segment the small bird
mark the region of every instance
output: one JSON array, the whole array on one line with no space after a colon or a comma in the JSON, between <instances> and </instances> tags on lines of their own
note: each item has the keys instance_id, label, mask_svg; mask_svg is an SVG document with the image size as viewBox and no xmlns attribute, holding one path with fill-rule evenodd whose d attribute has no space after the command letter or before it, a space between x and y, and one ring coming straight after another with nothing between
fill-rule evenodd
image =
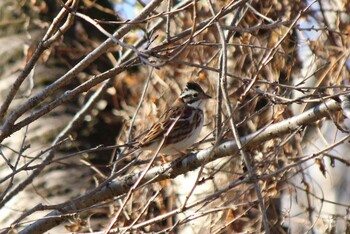
<instances>
[{"instance_id":1,"label":"small bird","mask_svg":"<svg viewBox=\"0 0 350 234\"><path fill-rule=\"evenodd\" d=\"M142 150L149 150L155 152L158 148L165 137L162 147L159 152L163 154L174 154L182 152L189 147L194 144L200 133L203 126L204 119L204 115L203 111L206 101L212 97L208 96L198 84L194 82L188 82L185 88L175 102L160 118L150 129L146 131L144 135L139 139L136 147Z\"/></svg>"}]
</instances>

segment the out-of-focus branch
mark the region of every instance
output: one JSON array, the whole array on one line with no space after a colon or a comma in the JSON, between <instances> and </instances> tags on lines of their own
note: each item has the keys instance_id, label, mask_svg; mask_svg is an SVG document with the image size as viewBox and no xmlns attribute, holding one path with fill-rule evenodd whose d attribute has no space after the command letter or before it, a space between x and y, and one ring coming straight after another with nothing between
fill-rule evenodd
<instances>
[{"instance_id":1,"label":"out-of-focus branch","mask_svg":"<svg viewBox=\"0 0 350 234\"><path fill-rule=\"evenodd\" d=\"M24 119L18 123L13 126L13 130L16 131L38 119L42 116L49 112L59 105L72 99L78 95L89 90L93 87L107 79L108 79L118 74L123 71L128 69L135 65L136 59L130 59L130 60L119 66L111 69L85 82L72 90L67 90L62 96L58 98L41 108L30 116Z\"/></svg>"},{"instance_id":2,"label":"out-of-focus branch","mask_svg":"<svg viewBox=\"0 0 350 234\"><path fill-rule=\"evenodd\" d=\"M43 52L48 48L56 41L59 39L62 34L68 30L73 23L74 17L70 14L67 18L66 22L60 28L55 35L51 35L57 30L59 24L68 13L67 9L63 8L58 14L56 18L53 21L53 22L45 35L43 39L38 45L35 51L25 66L23 70L12 85L10 90L6 97L4 102L0 108L0 120L2 120L21 85L25 79L29 74L32 70ZM75 9L77 7L79 0L74 1L70 0L64 5L67 7L72 4L71 8Z\"/></svg>"},{"instance_id":3,"label":"out-of-focus branch","mask_svg":"<svg viewBox=\"0 0 350 234\"><path fill-rule=\"evenodd\" d=\"M115 42L109 38L108 39L83 59L67 73L50 85L16 109L5 121L0 128L0 142L14 132L13 130L13 126L16 120L22 116L26 112L33 109L37 105L44 100L54 92L58 89L64 85L69 83L71 79L88 66L100 56L108 50ZM140 14L133 19L133 20L137 21L143 19L159 5L163 1L159 0L153 0L142 10ZM118 40L135 27L138 27L133 24L126 24L119 29L112 35Z\"/></svg>"}]
</instances>

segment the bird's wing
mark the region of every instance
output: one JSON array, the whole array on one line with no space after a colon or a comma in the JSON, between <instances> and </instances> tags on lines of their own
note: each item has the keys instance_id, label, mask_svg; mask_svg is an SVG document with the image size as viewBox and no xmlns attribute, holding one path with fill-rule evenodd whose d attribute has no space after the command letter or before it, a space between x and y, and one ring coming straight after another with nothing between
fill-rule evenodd
<instances>
[{"instance_id":1,"label":"bird's wing","mask_svg":"<svg viewBox=\"0 0 350 234\"><path fill-rule=\"evenodd\" d=\"M191 117L192 112L191 114L190 108L189 108L185 105L176 105L167 110L160 118L159 121L152 126L147 133L139 142L140 142L140 146L146 146L153 143L153 142L160 141L162 140L164 135L166 134L170 127L172 127L171 131L175 131L179 128L181 128L181 124L177 124L187 120L187 119ZM176 121L176 124L174 124L174 121Z\"/></svg>"}]
</instances>

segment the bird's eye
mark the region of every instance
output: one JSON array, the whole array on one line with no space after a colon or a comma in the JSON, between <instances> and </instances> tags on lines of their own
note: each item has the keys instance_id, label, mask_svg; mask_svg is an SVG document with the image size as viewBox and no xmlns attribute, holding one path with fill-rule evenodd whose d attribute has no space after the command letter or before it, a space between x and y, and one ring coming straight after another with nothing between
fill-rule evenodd
<instances>
[{"instance_id":1,"label":"bird's eye","mask_svg":"<svg viewBox=\"0 0 350 234\"><path fill-rule=\"evenodd\" d=\"M196 92L194 95L193 93L193 97L198 97L198 94Z\"/></svg>"}]
</instances>

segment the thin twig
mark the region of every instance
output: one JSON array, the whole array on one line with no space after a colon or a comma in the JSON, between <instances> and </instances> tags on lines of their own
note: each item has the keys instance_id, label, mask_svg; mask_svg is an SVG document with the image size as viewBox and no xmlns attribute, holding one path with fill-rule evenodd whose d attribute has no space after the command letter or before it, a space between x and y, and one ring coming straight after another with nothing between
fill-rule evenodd
<instances>
[{"instance_id":1,"label":"thin twig","mask_svg":"<svg viewBox=\"0 0 350 234\"><path fill-rule=\"evenodd\" d=\"M171 14L168 14L166 18L166 41L170 42L169 41L170 39L170 26ZM167 12L170 12L171 10L171 8L173 4L173 0L167 0Z\"/></svg>"},{"instance_id":2,"label":"thin twig","mask_svg":"<svg viewBox=\"0 0 350 234\"><path fill-rule=\"evenodd\" d=\"M130 122L130 126L127 135L127 141L128 143L132 141L132 132L136 118L144 100L153 72L153 68L152 66L144 86L143 91L142 93L137 107ZM115 162L113 164L113 168L111 172L111 175L114 174L117 169L117 166L119 157L117 157ZM126 146L118 155L123 155L124 151L128 148Z\"/></svg>"},{"instance_id":3,"label":"thin twig","mask_svg":"<svg viewBox=\"0 0 350 234\"><path fill-rule=\"evenodd\" d=\"M232 115L233 111L230 102L227 90L227 53L225 36L223 31L219 22L216 23L216 25L220 36L221 44L222 42L221 59L220 86L222 91L225 102L226 110L231 116L229 120L230 126L237 144L237 146L240 150L241 155L246 167L248 171L249 177L252 181L254 183L254 187L257 195L260 206L265 233L268 234L270 233L270 230L266 213L265 203L262 195L260 187L258 183L255 178L255 174L248 158L248 156L241 143L239 134L237 129ZM212 4L209 0L210 4L210 8L213 15L216 13Z\"/></svg>"}]
</instances>

